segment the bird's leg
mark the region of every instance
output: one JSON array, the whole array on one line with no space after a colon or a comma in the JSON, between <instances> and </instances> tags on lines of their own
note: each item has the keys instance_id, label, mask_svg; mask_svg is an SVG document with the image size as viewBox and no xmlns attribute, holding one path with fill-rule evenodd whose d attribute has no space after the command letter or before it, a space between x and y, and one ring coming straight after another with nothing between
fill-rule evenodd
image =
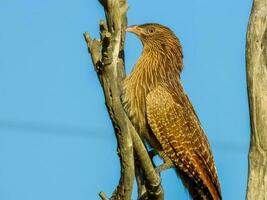
<instances>
[{"instance_id":1,"label":"bird's leg","mask_svg":"<svg viewBox=\"0 0 267 200\"><path fill-rule=\"evenodd\" d=\"M159 151L158 153L161 158L163 159L164 163L156 167L156 169L155 169L157 173L159 173L170 168L174 167L174 165L170 158L162 151Z\"/></svg>"},{"instance_id":2,"label":"bird's leg","mask_svg":"<svg viewBox=\"0 0 267 200\"><path fill-rule=\"evenodd\" d=\"M155 169L157 173L159 173L168 169L174 167L174 165L170 159L168 161L164 161L164 163L156 167L156 169Z\"/></svg>"}]
</instances>

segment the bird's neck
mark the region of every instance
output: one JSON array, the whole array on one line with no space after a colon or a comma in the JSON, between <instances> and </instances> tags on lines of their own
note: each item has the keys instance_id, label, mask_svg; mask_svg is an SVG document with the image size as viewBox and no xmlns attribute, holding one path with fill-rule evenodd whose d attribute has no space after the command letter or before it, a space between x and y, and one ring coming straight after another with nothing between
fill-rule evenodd
<instances>
[{"instance_id":1,"label":"bird's neck","mask_svg":"<svg viewBox=\"0 0 267 200\"><path fill-rule=\"evenodd\" d=\"M183 64L182 63L182 57L181 50L173 49L166 47L156 50L152 48L145 47L142 54L129 77L127 78L131 83L131 84L149 91L159 84L163 83L165 84L169 84L173 85L178 84Z\"/></svg>"}]
</instances>

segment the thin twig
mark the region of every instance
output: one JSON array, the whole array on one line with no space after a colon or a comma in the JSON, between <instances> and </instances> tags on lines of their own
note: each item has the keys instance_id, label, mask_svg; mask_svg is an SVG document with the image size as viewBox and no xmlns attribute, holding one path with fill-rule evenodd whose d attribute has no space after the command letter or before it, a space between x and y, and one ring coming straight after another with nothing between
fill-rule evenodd
<instances>
[{"instance_id":1,"label":"thin twig","mask_svg":"<svg viewBox=\"0 0 267 200\"><path fill-rule=\"evenodd\" d=\"M102 200L109 200L109 199L104 192L100 192L99 195L100 196Z\"/></svg>"}]
</instances>

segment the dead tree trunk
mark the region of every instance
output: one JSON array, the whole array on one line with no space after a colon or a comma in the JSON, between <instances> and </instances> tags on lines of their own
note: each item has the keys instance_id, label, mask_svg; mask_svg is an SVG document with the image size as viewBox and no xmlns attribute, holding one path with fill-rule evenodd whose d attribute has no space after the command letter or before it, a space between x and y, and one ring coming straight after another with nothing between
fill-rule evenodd
<instances>
[{"instance_id":1,"label":"dead tree trunk","mask_svg":"<svg viewBox=\"0 0 267 200\"><path fill-rule=\"evenodd\" d=\"M267 0L254 0L248 27L247 36L246 58L248 87L251 123L251 141L249 155L249 172L247 194L247 200L263 200L267 199Z\"/></svg>"},{"instance_id":2,"label":"dead tree trunk","mask_svg":"<svg viewBox=\"0 0 267 200\"><path fill-rule=\"evenodd\" d=\"M163 200L163 190L161 186L159 174L157 174L144 145L135 129L128 118L122 106L121 97L122 83L125 77L124 58L124 47L125 29L127 25L127 20L126 16L127 8L127 4L126 0L99 0L103 7L106 15L106 22L100 20L100 40L95 39L91 39L88 33L84 33L84 35L93 64L103 90L105 98L106 106L113 124L118 144L118 154L121 162L121 175L119 184L112 195L111 200L130 200L132 192L135 173L134 152L138 161L138 166L142 173L138 174L137 177L142 176L142 180L146 180L146 184L139 188L145 188L144 196L139 197L139 199L144 199ZM102 191L99 196L104 200L109 200L109 199Z\"/></svg>"}]
</instances>

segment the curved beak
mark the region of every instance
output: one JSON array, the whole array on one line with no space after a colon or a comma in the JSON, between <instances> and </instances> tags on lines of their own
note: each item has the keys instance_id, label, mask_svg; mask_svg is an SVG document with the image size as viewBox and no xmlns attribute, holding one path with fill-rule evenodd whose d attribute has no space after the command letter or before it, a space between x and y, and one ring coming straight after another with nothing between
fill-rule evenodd
<instances>
[{"instance_id":1,"label":"curved beak","mask_svg":"<svg viewBox=\"0 0 267 200\"><path fill-rule=\"evenodd\" d=\"M135 26L130 26L126 28L126 31L129 32L133 33L137 35L140 35L141 31L141 30L138 26L134 25Z\"/></svg>"}]
</instances>

